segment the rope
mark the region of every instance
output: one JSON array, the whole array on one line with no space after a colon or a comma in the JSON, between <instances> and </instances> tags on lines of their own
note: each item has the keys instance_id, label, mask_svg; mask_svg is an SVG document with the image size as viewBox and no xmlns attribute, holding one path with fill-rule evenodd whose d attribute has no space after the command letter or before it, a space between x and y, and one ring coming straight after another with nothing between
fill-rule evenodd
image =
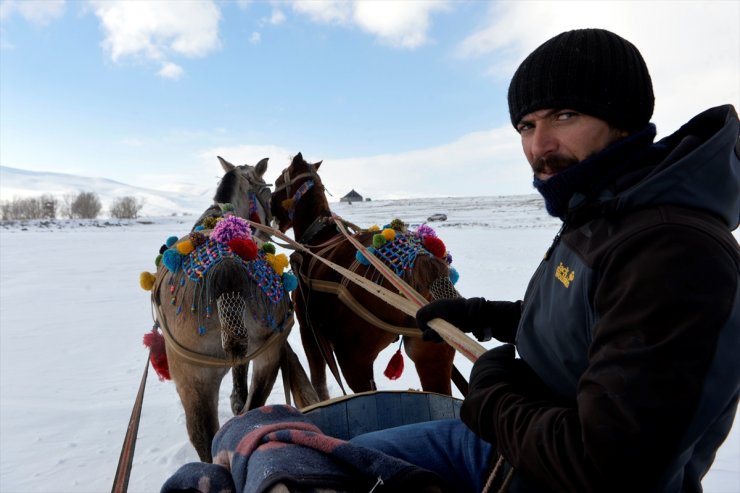
<instances>
[{"instance_id":1,"label":"rope","mask_svg":"<svg viewBox=\"0 0 740 493\"><path fill-rule=\"evenodd\" d=\"M149 365L149 356L147 356L146 363L135 402L132 411L127 430L124 440L112 488L112 493L126 493L128 486L131 471L142 408L144 394Z\"/></svg>"}]
</instances>

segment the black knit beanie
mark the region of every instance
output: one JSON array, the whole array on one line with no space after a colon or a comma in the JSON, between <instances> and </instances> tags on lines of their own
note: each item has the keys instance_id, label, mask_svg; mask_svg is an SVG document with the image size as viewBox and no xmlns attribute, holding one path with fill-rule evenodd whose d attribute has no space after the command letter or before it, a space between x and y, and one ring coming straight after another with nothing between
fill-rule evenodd
<instances>
[{"instance_id":1,"label":"black knit beanie","mask_svg":"<svg viewBox=\"0 0 740 493\"><path fill-rule=\"evenodd\" d=\"M512 124L516 127L522 117L532 112L544 109L572 109L601 119L618 129L633 132L643 128L648 124L653 112L654 98L651 79L645 62L637 48L630 42L611 32L601 29L580 29L562 33L547 41L531 53L521 64L511 80L508 93L509 112Z\"/></svg>"}]
</instances>

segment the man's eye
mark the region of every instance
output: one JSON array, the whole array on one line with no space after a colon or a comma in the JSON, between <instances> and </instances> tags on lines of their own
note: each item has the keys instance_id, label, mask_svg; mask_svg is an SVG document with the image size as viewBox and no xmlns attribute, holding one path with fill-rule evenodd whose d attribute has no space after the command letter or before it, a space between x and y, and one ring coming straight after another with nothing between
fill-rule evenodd
<instances>
[{"instance_id":1,"label":"man's eye","mask_svg":"<svg viewBox=\"0 0 740 493\"><path fill-rule=\"evenodd\" d=\"M530 129L533 128L533 125L529 123L521 123L517 125L517 130L520 134L522 132Z\"/></svg>"},{"instance_id":2,"label":"man's eye","mask_svg":"<svg viewBox=\"0 0 740 493\"><path fill-rule=\"evenodd\" d=\"M559 121L566 120L572 118L572 117L577 115L577 113L576 112L568 111L563 111L565 112L561 112L557 113L556 118Z\"/></svg>"}]
</instances>

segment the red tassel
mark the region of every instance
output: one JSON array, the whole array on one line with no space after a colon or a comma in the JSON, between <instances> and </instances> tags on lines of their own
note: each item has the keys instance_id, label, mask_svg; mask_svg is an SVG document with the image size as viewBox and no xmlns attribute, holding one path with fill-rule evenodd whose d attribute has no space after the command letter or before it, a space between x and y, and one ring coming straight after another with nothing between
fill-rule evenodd
<instances>
[{"instance_id":1,"label":"red tassel","mask_svg":"<svg viewBox=\"0 0 740 493\"><path fill-rule=\"evenodd\" d=\"M404 361L403 356L399 348L392 357L389 362L386 369L385 368L384 374L387 378L391 380L395 380L399 378L402 374L404 367Z\"/></svg>"},{"instance_id":2,"label":"red tassel","mask_svg":"<svg viewBox=\"0 0 740 493\"><path fill-rule=\"evenodd\" d=\"M261 221L259 216L256 211L254 211L250 213L249 218L250 221L261 224Z\"/></svg>"},{"instance_id":3,"label":"red tassel","mask_svg":"<svg viewBox=\"0 0 740 493\"><path fill-rule=\"evenodd\" d=\"M144 335L143 341L144 345L150 349L150 361L160 380L160 381L169 380L171 379L165 347L165 342L162 334L158 332L156 328L153 328L152 331Z\"/></svg>"}]
</instances>

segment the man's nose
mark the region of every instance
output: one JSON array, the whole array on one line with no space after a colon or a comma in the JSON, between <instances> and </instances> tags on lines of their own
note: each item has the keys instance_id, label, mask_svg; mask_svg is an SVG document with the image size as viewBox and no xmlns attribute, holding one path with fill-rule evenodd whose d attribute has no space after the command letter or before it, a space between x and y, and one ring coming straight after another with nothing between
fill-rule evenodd
<instances>
[{"instance_id":1,"label":"man's nose","mask_svg":"<svg viewBox=\"0 0 740 493\"><path fill-rule=\"evenodd\" d=\"M530 143L532 155L536 158L545 157L550 154L557 151L558 146L558 142L551 129L550 129L545 125L537 125L533 130L532 137Z\"/></svg>"}]
</instances>

